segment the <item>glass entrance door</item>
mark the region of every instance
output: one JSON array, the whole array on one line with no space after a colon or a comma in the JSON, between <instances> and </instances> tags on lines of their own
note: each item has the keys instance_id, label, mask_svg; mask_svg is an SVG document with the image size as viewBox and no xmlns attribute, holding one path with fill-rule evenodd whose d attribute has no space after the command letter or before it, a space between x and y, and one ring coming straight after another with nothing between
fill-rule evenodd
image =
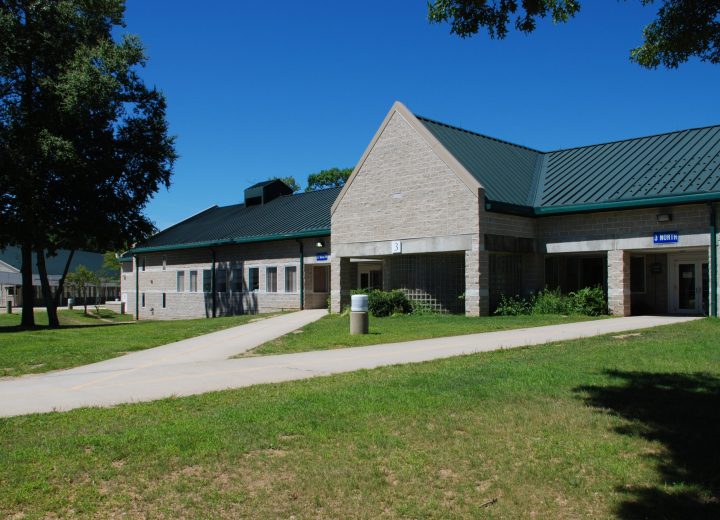
<instances>
[{"instance_id":1,"label":"glass entrance door","mask_svg":"<svg viewBox=\"0 0 720 520\"><path fill-rule=\"evenodd\" d=\"M697 309L696 288L697 275L696 274L696 263L678 263L678 310L682 312L692 312Z\"/></svg>"},{"instance_id":2,"label":"glass entrance door","mask_svg":"<svg viewBox=\"0 0 720 520\"><path fill-rule=\"evenodd\" d=\"M670 312L685 314L708 314L708 263L704 259L686 255L674 259L671 263L672 269L670 291Z\"/></svg>"}]
</instances>

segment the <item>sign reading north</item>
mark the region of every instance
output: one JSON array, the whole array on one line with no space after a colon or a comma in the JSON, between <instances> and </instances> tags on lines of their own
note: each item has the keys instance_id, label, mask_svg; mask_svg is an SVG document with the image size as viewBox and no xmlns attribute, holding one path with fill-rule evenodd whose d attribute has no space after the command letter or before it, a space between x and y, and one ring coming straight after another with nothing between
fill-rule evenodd
<instances>
[{"instance_id":1,"label":"sign reading north","mask_svg":"<svg viewBox=\"0 0 720 520\"><path fill-rule=\"evenodd\" d=\"M658 232L653 232L653 244L667 244L678 243L679 239L679 233L676 231L662 231Z\"/></svg>"}]
</instances>

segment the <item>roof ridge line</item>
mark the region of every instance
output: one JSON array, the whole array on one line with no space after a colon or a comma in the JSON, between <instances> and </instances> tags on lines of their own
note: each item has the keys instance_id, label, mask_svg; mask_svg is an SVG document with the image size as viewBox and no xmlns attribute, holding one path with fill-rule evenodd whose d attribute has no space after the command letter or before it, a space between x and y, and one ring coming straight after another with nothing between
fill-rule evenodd
<instances>
[{"instance_id":1,"label":"roof ridge line","mask_svg":"<svg viewBox=\"0 0 720 520\"><path fill-rule=\"evenodd\" d=\"M463 128L426 117L415 114L416 117L421 120L426 121L440 125L470 134L489 139L494 141L524 149L537 153L543 154L548 153L534 148L509 141Z\"/></svg>"},{"instance_id":2,"label":"roof ridge line","mask_svg":"<svg viewBox=\"0 0 720 520\"><path fill-rule=\"evenodd\" d=\"M160 230L143 241L144 242L162 234L201 215L213 209L220 208L217 204L206 208L180 221L179 221L164 229ZM131 247L130 250L134 249L134 247Z\"/></svg>"},{"instance_id":3,"label":"roof ridge line","mask_svg":"<svg viewBox=\"0 0 720 520\"><path fill-rule=\"evenodd\" d=\"M676 130L652 134L621 139L612 140L593 144L577 146L557 149L541 153L550 154L593 147L632 141L676 134L699 130L704 130L712 128L720 128L720 124L713 125L709 125Z\"/></svg>"}]
</instances>

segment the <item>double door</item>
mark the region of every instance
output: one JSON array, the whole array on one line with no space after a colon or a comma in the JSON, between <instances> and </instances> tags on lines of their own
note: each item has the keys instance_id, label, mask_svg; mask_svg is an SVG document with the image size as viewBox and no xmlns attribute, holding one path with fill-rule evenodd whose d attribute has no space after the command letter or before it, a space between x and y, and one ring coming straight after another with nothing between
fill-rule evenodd
<instances>
[{"instance_id":1,"label":"double door","mask_svg":"<svg viewBox=\"0 0 720 520\"><path fill-rule=\"evenodd\" d=\"M669 258L670 272L670 309L671 313L688 314L708 314L709 278L708 262L706 257L694 256L679 256Z\"/></svg>"}]
</instances>

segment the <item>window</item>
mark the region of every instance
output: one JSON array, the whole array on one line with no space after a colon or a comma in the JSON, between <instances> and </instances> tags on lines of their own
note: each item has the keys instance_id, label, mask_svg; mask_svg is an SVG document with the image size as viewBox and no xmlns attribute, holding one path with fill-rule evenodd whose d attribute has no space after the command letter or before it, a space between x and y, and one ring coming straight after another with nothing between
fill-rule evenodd
<instances>
[{"instance_id":1,"label":"window","mask_svg":"<svg viewBox=\"0 0 720 520\"><path fill-rule=\"evenodd\" d=\"M329 292L330 280L330 270L328 266L315 266L313 269L313 291L317 293L324 293Z\"/></svg>"},{"instance_id":2,"label":"window","mask_svg":"<svg viewBox=\"0 0 720 520\"><path fill-rule=\"evenodd\" d=\"M249 270L249 292L257 292L259 289L259 268L255 267L251 267Z\"/></svg>"},{"instance_id":3,"label":"window","mask_svg":"<svg viewBox=\"0 0 720 520\"><path fill-rule=\"evenodd\" d=\"M630 262L630 279L631 293L645 293L645 257L641 256L637 256L635 257L631 257Z\"/></svg>"},{"instance_id":4,"label":"window","mask_svg":"<svg viewBox=\"0 0 720 520\"><path fill-rule=\"evenodd\" d=\"M145 293L141 293L141 307L145 307L146 304Z\"/></svg>"},{"instance_id":5,"label":"window","mask_svg":"<svg viewBox=\"0 0 720 520\"><path fill-rule=\"evenodd\" d=\"M144 272L146 269L146 262L144 256L141 261L141 270Z\"/></svg>"},{"instance_id":6,"label":"window","mask_svg":"<svg viewBox=\"0 0 720 520\"><path fill-rule=\"evenodd\" d=\"M190 284L189 288L190 292L197 292L197 271L190 271L189 274L189 280Z\"/></svg>"},{"instance_id":7,"label":"window","mask_svg":"<svg viewBox=\"0 0 720 520\"><path fill-rule=\"evenodd\" d=\"M203 291L207 293L211 292L212 288L212 271L208 269L204 270L203 271Z\"/></svg>"},{"instance_id":8,"label":"window","mask_svg":"<svg viewBox=\"0 0 720 520\"><path fill-rule=\"evenodd\" d=\"M162 257L162 270L165 271L167 266L167 258L164 254Z\"/></svg>"},{"instance_id":9,"label":"window","mask_svg":"<svg viewBox=\"0 0 720 520\"><path fill-rule=\"evenodd\" d=\"M266 292L273 293L277 292L277 267L268 267L266 270Z\"/></svg>"},{"instance_id":10,"label":"window","mask_svg":"<svg viewBox=\"0 0 720 520\"><path fill-rule=\"evenodd\" d=\"M231 292L242 292L243 278L243 270L240 268L236 268L231 270Z\"/></svg>"},{"instance_id":11,"label":"window","mask_svg":"<svg viewBox=\"0 0 720 520\"><path fill-rule=\"evenodd\" d=\"M228 288L228 281L227 279L228 275L228 271L225 269L216 269L216 292L227 292Z\"/></svg>"},{"instance_id":12,"label":"window","mask_svg":"<svg viewBox=\"0 0 720 520\"><path fill-rule=\"evenodd\" d=\"M176 290L179 294L179 292L183 292L185 289L185 275L184 271L178 271L177 274L177 279Z\"/></svg>"},{"instance_id":13,"label":"window","mask_svg":"<svg viewBox=\"0 0 720 520\"><path fill-rule=\"evenodd\" d=\"M166 308L166 293L162 293L162 308Z\"/></svg>"},{"instance_id":14,"label":"window","mask_svg":"<svg viewBox=\"0 0 720 520\"><path fill-rule=\"evenodd\" d=\"M297 288L297 266L286 266L285 269L285 293L292 293L296 292Z\"/></svg>"}]
</instances>

